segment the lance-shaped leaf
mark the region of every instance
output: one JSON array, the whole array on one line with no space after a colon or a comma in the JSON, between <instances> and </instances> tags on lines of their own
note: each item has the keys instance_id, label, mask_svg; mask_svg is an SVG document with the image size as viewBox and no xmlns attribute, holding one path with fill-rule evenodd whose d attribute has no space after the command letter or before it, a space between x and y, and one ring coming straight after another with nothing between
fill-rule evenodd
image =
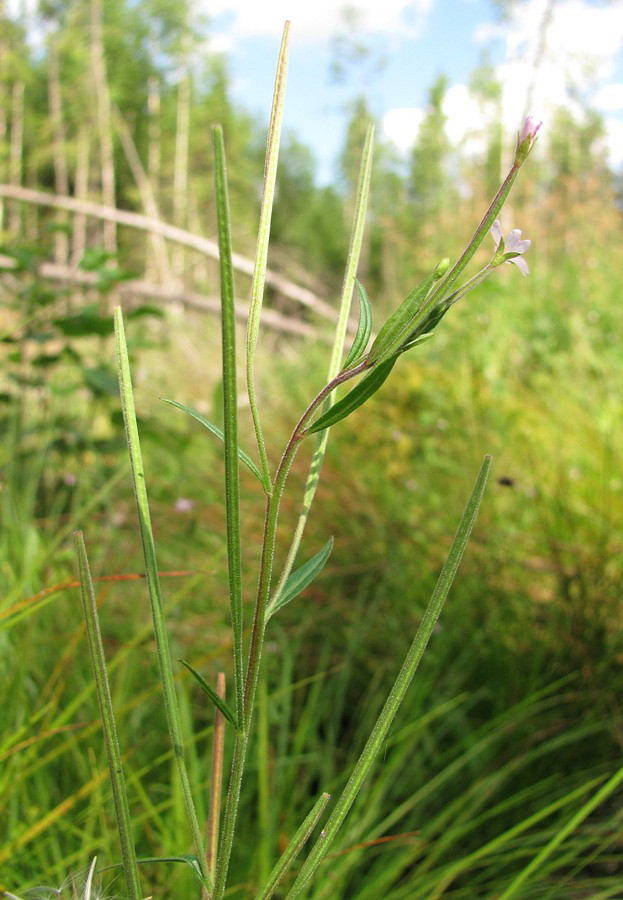
<instances>
[{"instance_id":1,"label":"lance-shaped leaf","mask_svg":"<svg viewBox=\"0 0 623 900\"><path fill-rule=\"evenodd\" d=\"M139 865L149 865L157 863L182 863L190 867L201 885L207 890L208 886L202 874L201 866L197 857L189 854L184 854L176 856L156 857L143 857L136 860ZM101 869L101 872L111 871L119 867L122 864L114 864Z\"/></svg>"},{"instance_id":2,"label":"lance-shaped leaf","mask_svg":"<svg viewBox=\"0 0 623 900\"><path fill-rule=\"evenodd\" d=\"M305 432L309 434L318 432L335 424L345 418L362 405L378 391L389 375L399 354L393 356L377 365L347 394L328 411L317 419Z\"/></svg>"},{"instance_id":3,"label":"lance-shaped leaf","mask_svg":"<svg viewBox=\"0 0 623 900\"><path fill-rule=\"evenodd\" d=\"M221 429L197 411L178 402L164 398L160 398L165 402L181 410L186 412L198 421L214 435L222 441L224 441L224 434ZM263 485L263 480L260 470L249 456L238 447L238 455L240 459L257 478Z\"/></svg>"},{"instance_id":4,"label":"lance-shaped leaf","mask_svg":"<svg viewBox=\"0 0 623 900\"><path fill-rule=\"evenodd\" d=\"M191 665L181 659L178 660L194 677L202 689L208 696L216 707L222 714L233 726L238 731L238 725L234 713L226 702Z\"/></svg>"},{"instance_id":5,"label":"lance-shaped leaf","mask_svg":"<svg viewBox=\"0 0 623 900\"><path fill-rule=\"evenodd\" d=\"M312 582L323 569L330 555L333 545L333 538L331 538L318 553L292 573L285 582L282 590L270 605L267 615L267 619L298 595Z\"/></svg>"},{"instance_id":6,"label":"lance-shaped leaf","mask_svg":"<svg viewBox=\"0 0 623 900\"><path fill-rule=\"evenodd\" d=\"M359 301L359 320L356 334L349 352L343 365L343 369L346 369L357 361L363 353L368 343L372 328L372 314L370 302L364 287L356 278L355 280Z\"/></svg>"},{"instance_id":7,"label":"lance-shaped leaf","mask_svg":"<svg viewBox=\"0 0 623 900\"><path fill-rule=\"evenodd\" d=\"M381 328L374 342L368 355L369 360L374 363L387 360L399 349L414 329L418 316L434 283L443 275L447 268L447 261L443 259L436 268L419 284L414 288Z\"/></svg>"},{"instance_id":8,"label":"lance-shaped leaf","mask_svg":"<svg viewBox=\"0 0 623 900\"><path fill-rule=\"evenodd\" d=\"M401 347L401 351L404 352L429 339L433 336L434 330L453 303L446 300L431 309L420 323L415 328Z\"/></svg>"}]
</instances>

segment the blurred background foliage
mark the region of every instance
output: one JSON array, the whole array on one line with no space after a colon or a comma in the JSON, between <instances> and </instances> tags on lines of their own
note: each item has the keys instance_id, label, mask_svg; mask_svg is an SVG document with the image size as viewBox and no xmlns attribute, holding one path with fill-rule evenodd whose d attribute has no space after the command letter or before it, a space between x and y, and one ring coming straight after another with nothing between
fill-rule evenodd
<instances>
[{"instance_id":1,"label":"blurred background foliage","mask_svg":"<svg viewBox=\"0 0 623 900\"><path fill-rule=\"evenodd\" d=\"M434 339L400 362L387 386L365 407L334 430L304 548L310 556L333 534L334 552L322 578L274 621L255 748L269 769L250 769L231 896L247 897L321 790L336 791L362 743L419 621L482 456L492 452L495 472L459 579L367 796L363 796L312 897L496 897L621 764L623 504L622 437L623 334L620 180L606 165L600 116L588 108L581 122L561 108L546 127L503 216L532 240L527 279L506 265L449 314ZM191 851L165 733L144 587L141 566L115 380L111 309L120 300L126 308L143 442L174 649L212 678L229 664L220 449L195 423L158 401L168 396L219 420L219 321L199 307L219 293L215 261L177 243L156 241L139 229L33 199L32 190L163 220L209 239L215 232L209 133L213 122L225 126L235 251L253 257L266 126L232 104L226 57L204 55L202 38L210 23L196 21L185 1L53 0L39 6L42 41L35 51L20 23L2 12L0 36L0 183L11 189L0 198L0 315L3 361L0 386L0 511L1 655L0 887L17 891L42 883L58 885L97 855L107 865L119 856L76 585L71 531L83 527L97 577L114 694L130 778L139 854L172 855ZM267 306L312 335L303 339L284 327L265 329L260 355L261 396L275 462L297 414L324 382L330 317L344 265L358 160L371 109L366 87L379 60L377 50L337 36L335 80L357 73L334 183L319 186L312 152L291 133L283 138L270 266L312 296L311 306L274 284L268 288ZM457 256L505 171L514 142L499 126L501 96L494 69L483 59L469 86L483 110L466 153L446 138L443 75L431 84L426 112L409 158L379 140L361 278L373 302L377 325L442 255ZM623 870L621 805L613 794L551 850L522 887L524 897L618 897ZM205 796L212 711L180 672L196 794ZM252 595L264 501L243 471L247 599ZM188 897L194 890L180 866L150 866L144 877L155 897ZM284 504L283 540L296 519L307 458L300 454ZM242 430L249 451L252 433L242 409ZM249 279L240 273L237 287L244 302Z\"/></svg>"}]
</instances>

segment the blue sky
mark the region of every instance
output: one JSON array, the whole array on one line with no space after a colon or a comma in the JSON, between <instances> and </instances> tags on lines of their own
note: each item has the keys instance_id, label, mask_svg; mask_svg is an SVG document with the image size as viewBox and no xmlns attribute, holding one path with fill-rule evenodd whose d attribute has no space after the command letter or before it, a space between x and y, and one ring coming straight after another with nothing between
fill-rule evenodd
<instances>
[{"instance_id":1,"label":"blue sky","mask_svg":"<svg viewBox=\"0 0 623 900\"><path fill-rule=\"evenodd\" d=\"M450 139L461 142L475 114L466 86L471 71L486 52L497 68L503 87L503 120L510 135L519 125L526 108L527 91L548 5L547 0L522 0L509 20L501 24L492 0L355 0L350 5L359 9L360 34L385 56L385 67L365 81L366 92L385 134L404 150L413 142L426 100L427 91L438 74L446 74L450 86L446 103ZM291 20L291 45L284 125L313 149L323 182L332 178L334 160L343 139L344 106L362 87L362 78L352 77L340 88L330 79L331 39L344 25L339 13L343 5L326 0L303 3L299 0L197 0L197 5L211 16L212 48L227 52L235 100L267 121L280 34L285 18ZM567 90L570 76L591 104L606 118L609 156L614 166L623 165L623 3L619 0L556 0L546 31L545 48L536 77L530 112L544 120L543 140L547 133L547 115L556 104L565 104L581 117L582 113Z\"/></svg>"}]
</instances>

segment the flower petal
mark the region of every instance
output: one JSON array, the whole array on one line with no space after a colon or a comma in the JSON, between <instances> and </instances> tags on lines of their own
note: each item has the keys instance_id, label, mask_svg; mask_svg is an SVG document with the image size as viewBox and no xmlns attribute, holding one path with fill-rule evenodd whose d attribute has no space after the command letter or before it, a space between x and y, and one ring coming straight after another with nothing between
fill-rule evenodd
<instances>
[{"instance_id":1,"label":"flower petal","mask_svg":"<svg viewBox=\"0 0 623 900\"><path fill-rule=\"evenodd\" d=\"M521 240L521 229L513 229L507 236L505 239L505 251L510 252L524 253L530 248L531 241L527 239Z\"/></svg>"},{"instance_id":2,"label":"flower petal","mask_svg":"<svg viewBox=\"0 0 623 900\"><path fill-rule=\"evenodd\" d=\"M523 276L528 276L529 272L528 266L525 260L520 256L514 258L506 261L507 263L515 265L519 270Z\"/></svg>"},{"instance_id":3,"label":"flower petal","mask_svg":"<svg viewBox=\"0 0 623 900\"><path fill-rule=\"evenodd\" d=\"M498 219L495 219L490 229L491 236L494 240L497 249L502 238L502 231L500 223Z\"/></svg>"}]
</instances>

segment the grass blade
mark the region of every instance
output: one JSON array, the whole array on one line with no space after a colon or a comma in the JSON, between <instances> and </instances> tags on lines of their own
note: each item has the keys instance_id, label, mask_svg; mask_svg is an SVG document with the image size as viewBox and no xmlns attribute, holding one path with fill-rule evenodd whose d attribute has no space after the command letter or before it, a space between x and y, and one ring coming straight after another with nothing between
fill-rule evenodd
<instances>
[{"instance_id":1,"label":"grass blade","mask_svg":"<svg viewBox=\"0 0 623 900\"><path fill-rule=\"evenodd\" d=\"M86 630L103 730L122 856L122 862L127 892L129 900L141 900L142 895L125 781L108 677L95 596L86 549L82 533L79 531L75 533L75 544L79 563L81 594L86 625Z\"/></svg>"},{"instance_id":2,"label":"grass blade","mask_svg":"<svg viewBox=\"0 0 623 900\"><path fill-rule=\"evenodd\" d=\"M270 874L268 880L263 888L258 894L256 900L269 900L273 895L280 882L287 873L294 860L306 842L321 816L330 798L329 793L323 793L316 803L295 834Z\"/></svg>"},{"instance_id":3,"label":"grass blade","mask_svg":"<svg viewBox=\"0 0 623 900\"><path fill-rule=\"evenodd\" d=\"M198 421L214 435L222 441L225 442L225 436L223 431L200 413L192 408L172 400L160 398L165 402L187 413ZM262 474L259 469L250 457L242 450L238 446L238 456L240 460L259 481L264 486Z\"/></svg>"},{"instance_id":4,"label":"grass blade","mask_svg":"<svg viewBox=\"0 0 623 900\"><path fill-rule=\"evenodd\" d=\"M579 825L591 814L593 810L611 795L623 781L623 767L621 767L611 777L567 822L516 877L500 896L499 900L505 900L517 896L518 891L528 880L530 876Z\"/></svg>"},{"instance_id":5,"label":"grass blade","mask_svg":"<svg viewBox=\"0 0 623 900\"><path fill-rule=\"evenodd\" d=\"M121 401L129 451L132 475L154 630L159 671L170 738L183 794L188 819L205 883L210 888L211 884L205 865L205 847L193 800L184 754L181 722L173 675L171 657L158 571L157 559L147 495L146 483L136 417L128 355L121 308L117 307L115 311L115 329Z\"/></svg>"},{"instance_id":6,"label":"grass blade","mask_svg":"<svg viewBox=\"0 0 623 900\"><path fill-rule=\"evenodd\" d=\"M263 482L267 487L270 483L270 473L255 391L254 363L260 323L268 256L270 229L274 199L285 91L288 55L289 23L285 22L277 65L266 150L264 182L260 213L254 270L251 288L251 296L247 331L246 354L247 388L251 413L255 430L263 476Z\"/></svg>"},{"instance_id":7,"label":"grass blade","mask_svg":"<svg viewBox=\"0 0 623 900\"><path fill-rule=\"evenodd\" d=\"M331 845L364 781L371 769L375 758L383 745L392 722L410 684L428 643L457 570L472 529L484 491L492 459L488 456L484 459L446 560L420 625L397 678L361 755L320 837L316 842L287 896L287 900L298 896L308 883Z\"/></svg>"},{"instance_id":8,"label":"grass blade","mask_svg":"<svg viewBox=\"0 0 623 900\"><path fill-rule=\"evenodd\" d=\"M223 411L225 458L225 494L227 549L230 603L233 638L234 664L234 691L237 722L241 722L243 701L242 590L240 531L239 460L237 414L236 347L233 272L231 257L231 237L223 133L221 127L217 126L213 129L216 200L220 272L223 387Z\"/></svg>"}]
</instances>

